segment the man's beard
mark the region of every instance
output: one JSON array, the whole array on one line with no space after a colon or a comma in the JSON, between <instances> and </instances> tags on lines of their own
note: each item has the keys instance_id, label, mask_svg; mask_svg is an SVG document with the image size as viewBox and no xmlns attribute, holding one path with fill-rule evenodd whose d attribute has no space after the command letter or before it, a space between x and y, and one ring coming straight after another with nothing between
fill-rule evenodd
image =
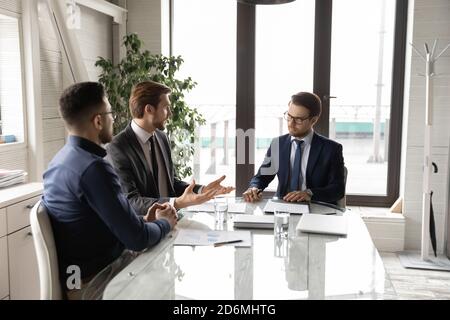
<instances>
[{"instance_id":1,"label":"man's beard","mask_svg":"<svg viewBox=\"0 0 450 320\"><path fill-rule=\"evenodd\" d=\"M165 129L165 125L164 122L166 121L160 121L162 122L155 123L154 127L162 131L166 130Z\"/></svg>"},{"instance_id":2,"label":"man's beard","mask_svg":"<svg viewBox=\"0 0 450 320\"><path fill-rule=\"evenodd\" d=\"M104 129L99 133L99 139L102 144L106 144L112 141L112 135L108 130Z\"/></svg>"}]
</instances>

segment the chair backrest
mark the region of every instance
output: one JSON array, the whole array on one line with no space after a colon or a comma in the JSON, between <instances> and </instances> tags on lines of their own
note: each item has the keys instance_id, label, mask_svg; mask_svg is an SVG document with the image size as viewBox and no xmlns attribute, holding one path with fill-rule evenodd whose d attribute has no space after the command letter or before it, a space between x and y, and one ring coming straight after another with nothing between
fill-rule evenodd
<instances>
[{"instance_id":1,"label":"chair backrest","mask_svg":"<svg viewBox=\"0 0 450 320\"><path fill-rule=\"evenodd\" d=\"M40 200L33 208L30 215L30 221L38 264L40 283L40 300L58 300L63 299L59 276L57 253L53 233L51 222L46 209Z\"/></svg>"},{"instance_id":2,"label":"chair backrest","mask_svg":"<svg viewBox=\"0 0 450 320\"><path fill-rule=\"evenodd\" d=\"M340 199L337 202L337 206L339 206L341 208L345 208L346 206L346 195L344 192L344 196ZM347 168L344 165L344 184L346 188L346 186L347 176L348 172Z\"/></svg>"}]
</instances>

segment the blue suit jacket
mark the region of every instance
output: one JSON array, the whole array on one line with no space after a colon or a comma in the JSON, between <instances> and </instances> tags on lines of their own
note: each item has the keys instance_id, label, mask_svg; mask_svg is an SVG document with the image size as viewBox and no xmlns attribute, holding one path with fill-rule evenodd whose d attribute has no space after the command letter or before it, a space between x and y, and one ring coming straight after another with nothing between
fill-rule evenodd
<instances>
[{"instance_id":1,"label":"blue suit jacket","mask_svg":"<svg viewBox=\"0 0 450 320\"><path fill-rule=\"evenodd\" d=\"M344 163L341 144L314 133L312 138L306 173L306 185L313 193L312 200L321 201L336 204L338 200L344 196L345 192ZM291 136L288 134L273 139L271 145L268 150L264 161L257 173L252 179L250 183L250 187L255 187L264 190L274 178L276 174L279 182L277 192L277 197L283 197L288 191L290 172Z\"/></svg>"}]
</instances>

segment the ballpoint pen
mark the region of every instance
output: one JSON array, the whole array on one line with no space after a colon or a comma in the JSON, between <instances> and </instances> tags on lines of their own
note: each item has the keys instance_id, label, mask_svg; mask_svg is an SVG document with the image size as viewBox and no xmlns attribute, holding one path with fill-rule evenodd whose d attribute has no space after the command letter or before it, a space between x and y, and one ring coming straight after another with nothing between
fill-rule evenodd
<instances>
[{"instance_id":1,"label":"ballpoint pen","mask_svg":"<svg viewBox=\"0 0 450 320\"><path fill-rule=\"evenodd\" d=\"M214 243L214 247L223 246L221 245L236 243L243 242L243 240L230 240L232 241L218 242Z\"/></svg>"}]
</instances>

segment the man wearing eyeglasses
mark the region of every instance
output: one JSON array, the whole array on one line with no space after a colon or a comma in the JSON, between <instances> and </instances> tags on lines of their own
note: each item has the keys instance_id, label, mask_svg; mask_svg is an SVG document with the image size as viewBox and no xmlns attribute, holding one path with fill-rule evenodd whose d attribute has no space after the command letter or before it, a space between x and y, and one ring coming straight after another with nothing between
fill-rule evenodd
<instances>
[{"instance_id":1,"label":"man wearing eyeglasses","mask_svg":"<svg viewBox=\"0 0 450 320\"><path fill-rule=\"evenodd\" d=\"M287 122L289 134L278 137L273 140L266 154L266 158L255 176L251 179L249 188L243 194L244 199L249 202L260 201L262 192L277 175L278 181L277 197L289 202L308 202L312 200L326 202L334 204L344 196L345 190L344 165L342 145L336 142L315 133L313 128L321 116L321 100L316 94L305 92L301 92L292 96L288 105L289 109L284 113L284 117Z\"/></svg>"},{"instance_id":2,"label":"man wearing eyeglasses","mask_svg":"<svg viewBox=\"0 0 450 320\"><path fill-rule=\"evenodd\" d=\"M58 256L60 277L68 299L80 299L94 276L107 266L112 267L112 272L116 272L132 259L134 254L127 250L141 251L160 242L177 223L177 215L175 209L169 204L156 204L150 207L144 216L139 216L130 204L122 191L119 178L110 164L104 159L106 152L102 145L111 141L113 132L113 118L111 108L102 85L96 82L83 82L71 86L64 91L59 102L61 115L70 134L67 143L54 157L44 175L44 192L42 200L50 215ZM71 270L79 270L79 279L73 279Z\"/></svg>"}]
</instances>

